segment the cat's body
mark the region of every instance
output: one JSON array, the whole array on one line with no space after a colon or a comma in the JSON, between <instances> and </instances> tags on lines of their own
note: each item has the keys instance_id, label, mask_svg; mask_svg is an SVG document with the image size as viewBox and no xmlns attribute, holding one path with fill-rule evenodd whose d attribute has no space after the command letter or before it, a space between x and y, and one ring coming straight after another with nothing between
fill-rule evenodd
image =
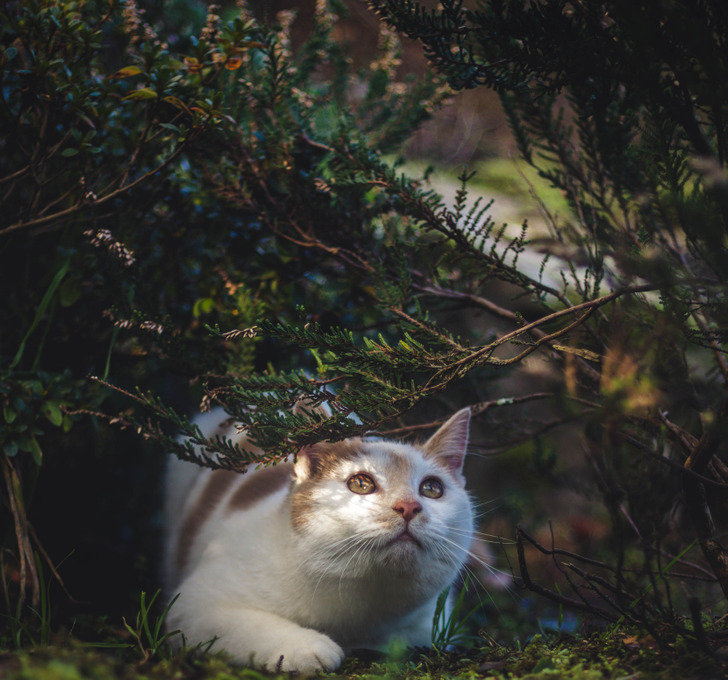
<instances>
[{"instance_id":1,"label":"cat's body","mask_svg":"<svg viewBox=\"0 0 728 680\"><path fill-rule=\"evenodd\" d=\"M188 643L204 643L218 637L214 649L224 649L239 663L263 668L301 671L332 670L340 665L346 649L361 647L381 648L395 637L410 645L429 645L436 598L455 579L467 555L472 536L472 511L461 473L468 435L469 411L459 411L421 447L387 441L348 440L336 444L324 443L302 449L295 462L238 474L210 470L172 458L167 479L165 569L168 595L181 594L168 615L168 625L182 630ZM197 423L211 437L224 416L213 412Z\"/></svg>"}]
</instances>

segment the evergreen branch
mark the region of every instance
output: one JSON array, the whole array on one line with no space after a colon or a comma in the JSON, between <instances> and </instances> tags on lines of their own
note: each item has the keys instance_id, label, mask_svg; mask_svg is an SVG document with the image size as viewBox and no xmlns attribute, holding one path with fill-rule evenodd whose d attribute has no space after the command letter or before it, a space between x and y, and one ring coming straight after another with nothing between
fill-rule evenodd
<instances>
[{"instance_id":1,"label":"evergreen branch","mask_svg":"<svg viewBox=\"0 0 728 680\"><path fill-rule=\"evenodd\" d=\"M447 334L438 328L429 325L417 320L399 308L393 307L389 307L390 311L413 327L422 331L437 341L450 346L455 351L459 353L464 353L468 351L466 347L455 341ZM418 344L418 349L424 352L424 347Z\"/></svg>"}]
</instances>

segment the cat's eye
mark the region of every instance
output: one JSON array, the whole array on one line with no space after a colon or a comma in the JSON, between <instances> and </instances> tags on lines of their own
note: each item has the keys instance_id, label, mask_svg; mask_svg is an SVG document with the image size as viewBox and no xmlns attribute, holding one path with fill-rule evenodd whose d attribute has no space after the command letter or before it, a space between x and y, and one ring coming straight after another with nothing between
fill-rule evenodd
<instances>
[{"instance_id":1,"label":"cat's eye","mask_svg":"<svg viewBox=\"0 0 728 680\"><path fill-rule=\"evenodd\" d=\"M421 495L431 499L440 498L444 492L444 487L441 481L435 478L430 477L425 479L420 485L419 491Z\"/></svg>"},{"instance_id":2,"label":"cat's eye","mask_svg":"<svg viewBox=\"0 0 728 680\"><path fill-rule=\"evenodd\" d=\"M352 492L362 495L370 494L376 491L377 489L375 482L368 474L358 473L349 478L347 485Z\"/></svg>"}]
</instances>

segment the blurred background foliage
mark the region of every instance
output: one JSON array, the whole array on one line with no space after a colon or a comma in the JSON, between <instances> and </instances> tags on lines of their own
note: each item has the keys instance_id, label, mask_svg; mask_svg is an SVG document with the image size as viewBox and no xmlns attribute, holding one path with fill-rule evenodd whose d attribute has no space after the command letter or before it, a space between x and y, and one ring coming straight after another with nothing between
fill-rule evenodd
<instances>
[{"instance_id":1,"label":"blurred background foliage","mask_svg":"<svg viewBox=\"0 0 728 680\"><path fill-rule=\"evenodd\" d=\"M137 605L139 589L154 590L164 451L195 458L193 450L173 441L180 430L200 440L185 416L217 402L251 427L273 461L307 442L369 432L420 437L452 410L471 404L475 416L469 482L481 502L481 526L495 538L480 554L501 571L474 568L496 630L505 637L551 626L571 630L598 620L634 620L658 636L702 627L701 618L724 613L728 573L720 539L725 517L725 357L726 101L726 12L718 2L599 3L443 2L261 2L239 3L10 0L0 11L0 204L0 286L0 384L4 514L2 568L6 609L17 641L45 593L38 565L54 587L55 620L93 638L98 618L85 625L84 613L112 617ZM330 406L331 418L304 419L289 409L303 395ZM218 440L213 464L242 468L250 456ZM581 615L562 617L564 605Z\"/></svg>"}]
</instances>

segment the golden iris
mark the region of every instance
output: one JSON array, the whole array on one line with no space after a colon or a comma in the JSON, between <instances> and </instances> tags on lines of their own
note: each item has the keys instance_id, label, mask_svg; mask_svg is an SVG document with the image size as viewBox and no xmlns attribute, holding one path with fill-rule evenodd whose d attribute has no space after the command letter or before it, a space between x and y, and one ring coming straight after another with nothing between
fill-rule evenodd
<instances>
[{"instance_id":1,"label":"golden iris","mask_svg":"<svg viewBox=\"0 0 728 680\"><path fill-rule=\"evenodd\" d=\"M376 491L377 488L375 483L371 476L361 473L359 473L354 475L348 480L347 485L352 492L362 495L370 494Z\"/></svg>"},{"instance_id":2,"label":"golden iris","mask_svg":"<svg viewBox=\"0 0 728 680\"><path fill-rule=\"evenodd\" d=\"M444 492L444 487L441 481L435 478L426 478L421 484L419 490L421 495L430 498L440 498Z\"/></svg>"}]
</instances>

